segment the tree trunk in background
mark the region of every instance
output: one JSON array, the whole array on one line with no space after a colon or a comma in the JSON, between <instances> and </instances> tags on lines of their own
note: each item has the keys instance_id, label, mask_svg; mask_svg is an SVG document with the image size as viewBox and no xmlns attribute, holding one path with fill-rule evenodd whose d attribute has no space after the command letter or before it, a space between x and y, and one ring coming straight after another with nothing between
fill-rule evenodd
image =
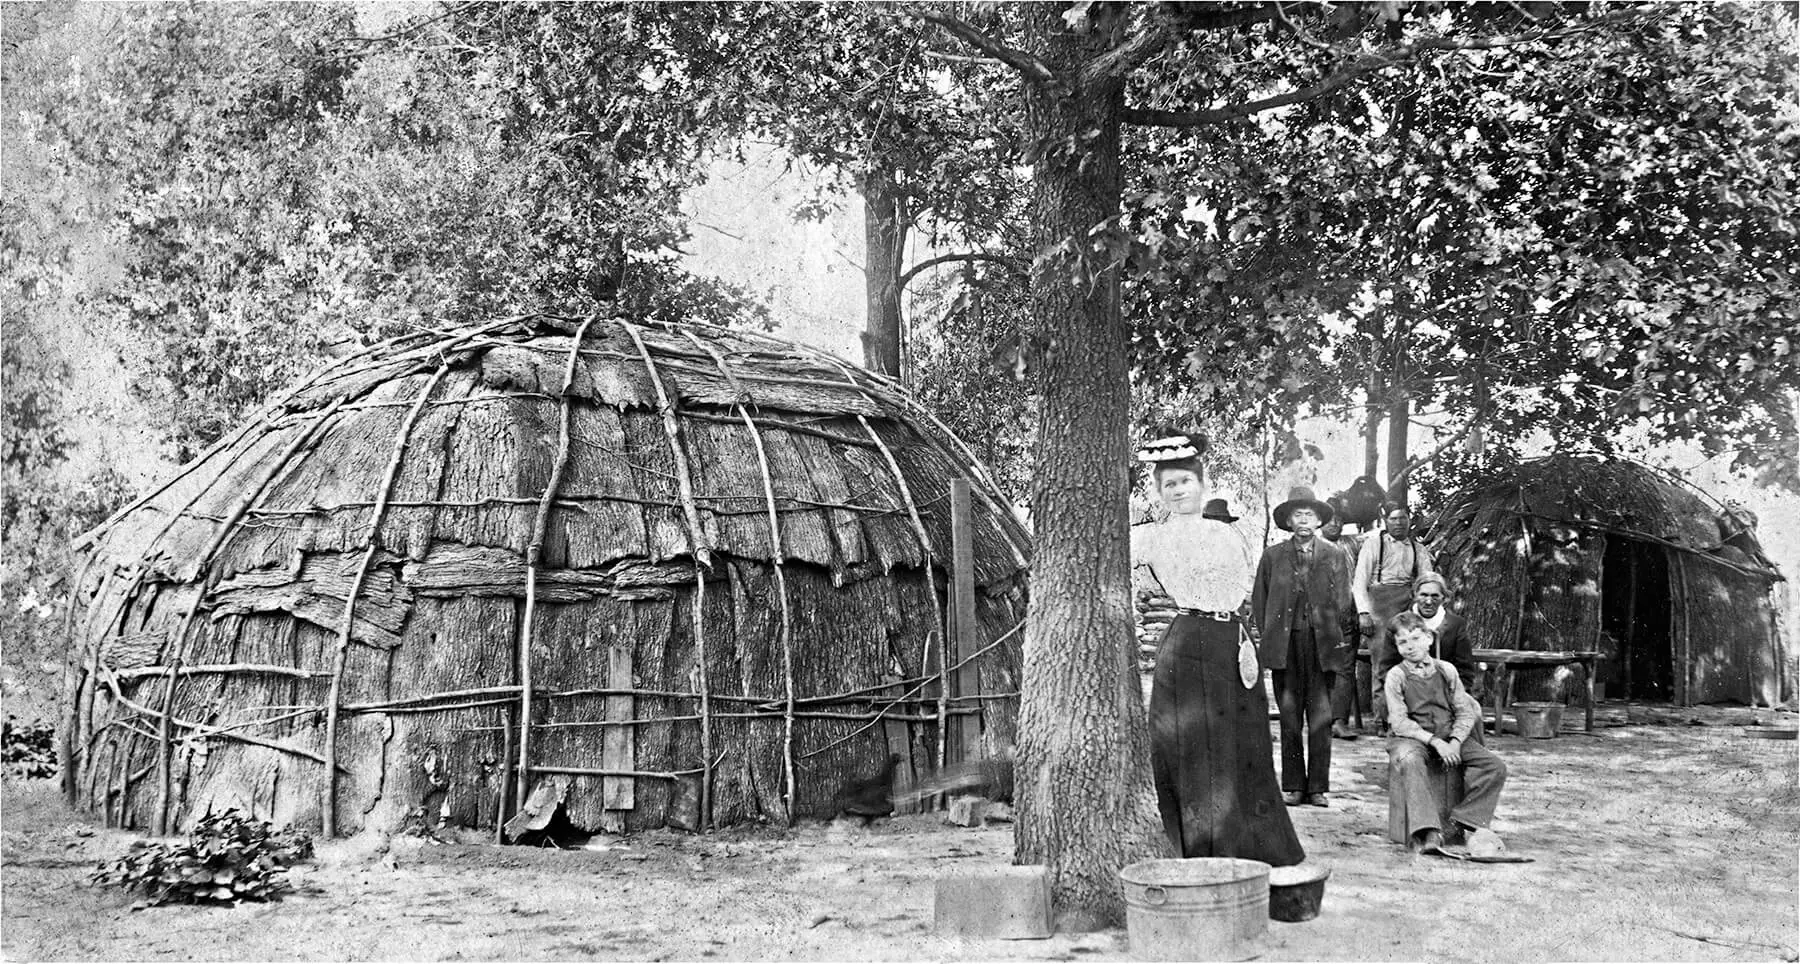
<instances>
[{"instance_id":1,"label":"tree trunk in background","mask_svg":"<svg viewBox=\"0 0 1800 964\"><path fill-rule=\"evenodd\" d=\"M1129 424L1128 338L1121 314L1117 271L1109 266L1095 278L1073 279L1065 259L1033 279L1031 298L1034 333L1042 350L1040 430L1031 503L1036 537L1026 641L1016 789L1015 861L1050 867L1059 929L1074 930L1121 923L1124 909L1115 873L1133 860L1170 855L1157 812L1148 766L1149 742L1133 633L1128 540ZM1029 47L1073 88L1061 94L1028 85L1028 133L1040 153L1034 166L1033 218L1040 252L1071 242L1088 252L1082 263L1106 267L1110 257L1091 254L1089 229L1116 216L1120 206L1119 119L1124 89L1116 78L1084 82L1080 68L1115 43L1123 13L1096 5L1087 9L1094 22L1086 34L1071 33L1062 19L1064 3L1027 6Z\"/></svg>"},{"instance_id":2,"label":"tree trunk in background","mask_svg":"<svg viewBox=\"0 0 1800 964\"><path fill-rule=\"evenodd\" d=\"M1386 411L1380 401L1382 396L1380 376L1371 362L1366 384L1367 398L1363 436L1364 444L1364 468L1362 474L1377 482L1382 478L1379 473L1380 453L1379 430Z\"/></svg>"},{"instance_id":3,"label":"tree trunk in background","mask_svg":"<svg viewBox=\"0 0 1800 964\"><path fill-rule=\"evenodd\" d=\"M1409 486L1406 472L1410 419L1410 399L1404 388L1396 387L1387 411L1388 429L1388 446L1387 459L1389 475L1388 494L1390 500L1399 503L1406 503Z\"/></svg>"},{"instance_id":4,"label":"tree trunk in background","mask_svg":"<svg viewBox=\"0 0 1800 964\"><path fill-rule=\"evenodd\" d=\"M1374 329L1366 333L1368 341L1365 375L1364 466L1362 474L1379 485L1383 478L1379 473L1380 454L1379 429L1385 414L1385 384L1381 374L1381 326L1386 314L1379 312L1373 316Z\"/></svg>"},{"instance_id":5,"label":"tree trunk in background","mask_svg":"<svg viewBox=\"0 0 1800 964\"><path fill-rule=\"evenodd\" d=\"M865 285L867 309L866 327L862 337L864 348L864 367L901 379L901 333L902 319L899 282L906 230L903 211L889 171L875 166L862 179L861 188L865 203Z\"/></svg>"},{"instance_id":6,"label":"tree trunk in background","mask_svg":"<svg viewBox=\"0 0 1800 964\"><path fill-rule=\"evenodd\" d=\"M1389 362L1387 409L1388 434L1387 445L1387 491L1390 501L1403 504L1407 502L1408 484L1406 471L1411 409L1408 385L1410 377L1407 337L1409 320L1414 318L1413 303L1403 288L1396 296L1403 308L1393 315L1394 330L1392 352Z\"/></svg>"}]
</instances>

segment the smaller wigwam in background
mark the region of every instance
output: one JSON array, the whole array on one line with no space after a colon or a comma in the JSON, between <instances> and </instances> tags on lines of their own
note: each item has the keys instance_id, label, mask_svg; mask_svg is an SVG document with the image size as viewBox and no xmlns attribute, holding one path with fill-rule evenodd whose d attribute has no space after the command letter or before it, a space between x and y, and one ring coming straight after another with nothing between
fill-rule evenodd
<instances>
[{"instance_id":1,"label":"smaller wigwam in background","mask_svg":"<svg viewBox=\"0 0 1800 964\"><path fill-rule=\"evenodd\" d=\"M1720 526L1727 508L1679 480L1630 461L1563 455L1526 462L1510 471L1479 479L1447 500L1429 536L1458 611L1467 619L1475 648L1601 651L1597 676L1608 695L1686 705L1724 702L1776 706L1793 695L1772 610L1771 589L1785 577L1768 562L1745 525ZM1514 673L1513 697L1520 700L1565 700L1572 670L1522 669Z\"/></svg>"}]
</instances>

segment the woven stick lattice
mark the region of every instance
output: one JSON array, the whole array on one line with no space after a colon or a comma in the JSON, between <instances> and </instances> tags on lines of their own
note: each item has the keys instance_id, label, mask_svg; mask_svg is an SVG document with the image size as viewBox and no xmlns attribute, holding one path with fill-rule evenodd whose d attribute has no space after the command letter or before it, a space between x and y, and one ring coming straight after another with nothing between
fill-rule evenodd
<instances>
[{"instance_id":1,"label":"woven stick lattice","mask_svg":"<svg viewBox=\"0 0 1800 964\"><path fill-rule=\"evenodd\" d=\"M173 706L192 623L203 599L203 593L196 592L174 635L175 657L170 663L160 720L157 763L159 778L156 827L159 835L166 835L171 831L169 826L172 785L172 760ZM230 535L247 512L298 453L318 438L324 427L343 402L339 399L322 411L276 460L255 489L244 498L233 512L217 529L212 540L199 556L201 571Z\"/></svg>"},{"instance_id":2,"label":"woven stick lattice","mask_svg":"<svg viewBox=\"0 0 1800 964\"><path fill-rule=\"evenodd\" d=\"M949 651L934 543L945 523L916 488L928 474L963 470L958 441L922 416L896 384L755 333L609 319L540 317L410 335L324 367L169 482L93 533L69 625L81 637L64 681L73 722L68 793L120 825L167 824L244 773L271 771L282 789L255 804L287 819L316 812L328 834L391 815L364 797L369 786L410 794L412 785L340 779L390 762L362 757L370 714L393 736L459 748L448 775L456 821L500 825L538 774L601 777L603 793L569 800L579 825L654 827L685 788L628 790L631 778L699 779L701 825L781 808L789 819L822 802L796 768L887 723L889 731L814 771L825 777L919 738L916 728L980 713L1011 694L953 695ZM546 690L547 657L580 641L546 640L548 606L624 613L609 670L569 664ZM992 617L1017 618L1023 602L1022 528L1006 513L976 518ZM410 647L386 665L389 698L346 700L361 673L384 668L350 652L362 644ZM843 692L810 694L806 658L846 659ZM692 655L668 661L654 647L670 616L691 624ZM830 599L823 613L859 613L842 639L800 616ZM469 649L473 663L410 648L423 633ZM583 754L605 742L604 761L540 759L551 742ZM539 420L558 425L554 452L520 434ZM741 452L733 466L693 461L727 443ZM1002 504L983 471L970 464L984 506ZM720 559L743 594L717 598ZM549 477L549 483L515 495L511 479ZM922 576L925 595L883 587ZM513 680L487 678L478 667L511 665ZM570 556L545 565L566 527ZM578 699L596 697L606 706L590 719ZM733 645L739 631L768 636L749 647ZM319 467L311 453L330 450L341 463ZM743 777L715 781L719 766Z\"/></svg>"},{"instance_id":3,"label":"woven stick lattice","mask_svg":"<svg viewBox=\"0 0 1800 964\"><path fill-rule=\"evenodd\" d=\"M698 348L712 357L718 370L732 388L738 399L735 408L745 425L756 453L767 504L771 559L779 606L778 632L783 662L784 701L783 722L783 783L784 819L791 827L795 817L794 731L795 687L792 636L792 615L784 564L785 556L773 479L765 447L756 423L751 417L744 401L748 396L719 353L689 332L687 336Z\"/></svg>"},{"instance_id":4,"label":"woven stick lattice","mask_svg":"<svg viewBox=\"0 0 1800 964\"><path fill-rule=\"evenodd\" d=\"M713 763L713 740L710 677L704 615L706 573L711 567L711 549L700 520L693 493L692 475L682 440L677 412L639 329L630 323L620 323L636 348L656 396L665 434L676 469L677 488L687 526L689 545L694 567L695 588L692 609L692 632L696 649L697 681L701 704L701 753L703 766L700 793L700 821L702 826L710 826L712 805Z\"/></svg>"},{"instance_id":5,"label":"woven stick lattice","mask_svg":"<svg viewBox=\"0 0 1800 964\"><path fill-rule=\"evenodd\" d=\"M387 501L400 471L413 429L426 403L448 370L448 365L440 365L420 390L414 404L398 428L391 457L381 481L367 527L366 545L347 594L331 672L326 708L325 750L323 760L325 768L321 805L323 833L328 837L335 836L337 823L337 741L342 681L353 630L355 609L370 566L380 546L379 532L387 510Z\"/></svg>"}]
</instances>

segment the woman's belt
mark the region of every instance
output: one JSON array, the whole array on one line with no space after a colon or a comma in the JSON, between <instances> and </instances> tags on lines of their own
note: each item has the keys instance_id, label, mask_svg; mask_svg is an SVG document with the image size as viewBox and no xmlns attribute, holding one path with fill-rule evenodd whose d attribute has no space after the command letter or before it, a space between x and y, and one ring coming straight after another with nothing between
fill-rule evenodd
<instances>
[{"instance_id":1,"label":"woman's belt","mask_svg":"<svg viewBox=\"0 0 1800 964\"><path fill-rule=\"evenodd\" d=\"M1208 618L1216 621L1227 622L1240 618L1237 612L1217 611L1210 611L1183 607L1176 610L1181 615L1193 616L1201 618Z\"/></svg>"}]
</instances>

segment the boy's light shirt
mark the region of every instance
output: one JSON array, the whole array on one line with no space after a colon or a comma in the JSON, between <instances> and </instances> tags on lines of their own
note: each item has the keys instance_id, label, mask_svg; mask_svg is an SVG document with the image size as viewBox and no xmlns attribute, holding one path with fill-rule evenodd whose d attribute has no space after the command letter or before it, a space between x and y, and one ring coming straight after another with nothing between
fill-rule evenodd
<instances>
[{"instance_id":1,"label":"boy's light shirt","mask_svg":"<svg viewBox=\"0 0 1800 964\"><path fill-rule=\"evenodd\" d=\"M1405 660L1393 669L1420 678L1434 671L1444 678L1449 691L1453 721L1450 739L1460 743L1467 739L1475 724L1475 713L1464 703L1465 695L1459 676L1452 665L1445 661L1429 659L1425 662L1426 672L1418 672L1410 660ZM1429 744L1433 736L1411 718L1396 678L1391 671L1384 685L1384 696L1388 705L1393 735Z\"/></svg>"}]
</instances>

